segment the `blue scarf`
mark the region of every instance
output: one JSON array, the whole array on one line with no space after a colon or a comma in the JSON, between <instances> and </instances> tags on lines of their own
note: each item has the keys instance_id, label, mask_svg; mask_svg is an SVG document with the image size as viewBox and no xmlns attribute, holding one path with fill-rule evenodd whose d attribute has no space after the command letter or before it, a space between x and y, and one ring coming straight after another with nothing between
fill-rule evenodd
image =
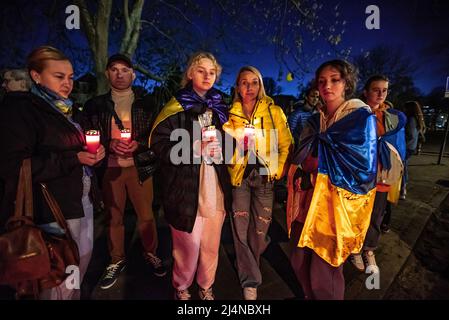
<instances>
[{"instance_id":1,"label":"blue scarf","mask_svg":"<svg viewBox=\"0 0 449 320\"><path fill-rule=\"evenodd\" d=\"M64 114L66 117L70 117L72 114L72 109L73 103L68 97L67 99L62 97L55 92L50 89L39 84L33 84L31 89L31 93L32 93L44 99L44 100Z\"/></svg>"},{"instance_id":2,"label":"blue scarf","mask_svg":"<svg viewBox=\"0 0 449 320\"><path fill-rule=\"evenodd\" d=\"M175 96L177 100L181 105L185 111L195 109L196 112L201 113L205 112L208 107L215 112L219 117L221 124L223 124L228 121L228 106L224 102L221 94L219 90L212 88L207 92L204 98L199 96L193 89L191 84L182 89L177 92Z\"/></svg>"},{"instance_id":3,"label":"blue scarf","mask_svg":"<svg viewBox=\"0 0 449 320\"><path fill-rule=\"evenodd\" d=\"M62 97L55 92L48 88L38 84L34 83L31 88L31 92L37 96L43 99L53 107L57 111L63 114L70 123L76 127L76 128L81 134L84 138L84 133L82 129L78 123L73 120L71 116L72 114L72 109L73 103L68 97L67 99Z\"/></svg>"}]
</instances>

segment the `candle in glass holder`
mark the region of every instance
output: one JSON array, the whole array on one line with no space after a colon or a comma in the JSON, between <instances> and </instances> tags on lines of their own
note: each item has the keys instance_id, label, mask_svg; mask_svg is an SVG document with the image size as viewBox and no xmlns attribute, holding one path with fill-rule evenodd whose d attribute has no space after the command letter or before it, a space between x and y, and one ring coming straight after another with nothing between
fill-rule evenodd
<instances>
[{"instance_id":1,"label":"candle in glass holder","mask_svg":"<svg viewBox=\"0 0 449 320\"><path fill-rule=\"evenodd\" d=\"M247 124L246 124L244 128L244 135L250 137L255 135L255 127L253 125Z\"/></svg>"},{"instance_id":2,"label":"candle in glass holder","mask_svg":"<svg viewBox=\"0 0 449 320\"><path fill-rule=\"evenodd\" d=\"M100 132L97 130L88 130L90 131L86 131L85 134L87 150L90 153L96 153L100 145Z\"/></svg>"},{"instance_id":3,"label":"candle in glass holder","mask_svg":"<svg viewBox=\"0 0 449 320\"><path fill-rule=\"evenodd\" d=\"M244 128L244 143L245 147L247 147L250 139L253 140L255 136L255 128L253 125L247 124Z\"/></svg>"},{"instance_id":4,"label":"candle in glass holder","mask_svg":"<svg viewBox=\"0 0 449 320\"><path fill-rule=\"evenodd\" d=\"M131 140L131 130L129 128L125 128L121 130L120 129L121 135L121 140L128 142L132 141Z\"/></svg>"},{"instance_id":5,"label":"candle in glass holder","mask_svg":"<svg viewBox=\"0 0 449 320\"><path fill-rule=\"evenodd\" d=\"M206 141L213 139L211 138L216 138L216 130L215 126L211 125L203 129L202 135L202 139Z\"/></svg>"}]
</instances>

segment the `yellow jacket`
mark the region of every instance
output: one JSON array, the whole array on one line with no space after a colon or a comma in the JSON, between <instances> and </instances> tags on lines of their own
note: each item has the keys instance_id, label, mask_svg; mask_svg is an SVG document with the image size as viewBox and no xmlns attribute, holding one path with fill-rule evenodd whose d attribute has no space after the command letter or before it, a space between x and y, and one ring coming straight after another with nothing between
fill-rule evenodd
<instances>
[{"instance_id":1,"label":"yellow jacket","mask_svg":"<svg viewBox=\"0 0 449 320\"><path fill-rule=\"evenodd\" d=\"M287 123L287 119L281 108L275 104L271 98L266 97L259 100L256 105L250 119L245 116L241 102L233 102L229 115L229 120L223 125L223 129L239 142L244 136L244 126L251 123L256 129L254 153L267 170L267 174L270 181L281 178L283 171L293 139ZM231 178L231 182L233 186L240 186L247 163L249 152L245 154L240 151L238 147L234 151L233 157L231 163L228 167Z\"/></svg>"}]
</instances>

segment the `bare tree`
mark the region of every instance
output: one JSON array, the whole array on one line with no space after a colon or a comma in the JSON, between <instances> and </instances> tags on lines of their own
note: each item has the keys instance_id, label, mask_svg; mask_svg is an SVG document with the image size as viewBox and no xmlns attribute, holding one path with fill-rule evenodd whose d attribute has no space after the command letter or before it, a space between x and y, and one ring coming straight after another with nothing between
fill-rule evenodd
<instances>
[{"instance_id":1,"label":"bare tree","mask_svg":"<svg viewBox=\"0 0 449 320\"><path fill-rule=\"evenodd\" d=\"M109 34L111 12L113 0L99 0L96 8L90 9L84 0L75 0L75 3L80 9L82 24L82 28L85 34L89 44L95 64L95 70L97 78L97 93L104 93L107 89L107 82L104 73L108 56ZM129 7L129 0L123 0L123 18L125 22L125 28L120 47L120 52L132 57L138 44L141 26L141 17L144 0L135 0L130 12ZM148 72L147 76L151 77L153 75Z\"/></svg>"},{"instance_id":2,"label":"bare tree","mask_svg":"<svg viewBox=\"0 0 449 320\"><path fill-rule=\"evenodd\" d=\"M419 90L415 85L413 78L417 68L412 62L411 58L406 55L400 47L377 46L369 51L354 58L354 63L358 69L360 81L358 86L360 91L364 84L372 75L381 74L386 76L390 79L388 100L392 101L397 106L401 106L406 100L415 99L421 94Z\"/></svg>"},{"instance_id":3,"label":"bare tree","mask_svg":"<svg viewBox=\"0 0 449 320\"><path fill-rule=\"evenodd\" d=\"M263 81L266 93L268 96L272 97L281 93L282 89L276 82L273 78L269 77L263 77Z\"/></svg>"},{"instance_id":4,"label":"bare tree","mask_svg":"<svg viewBox=\"0 0 449 320\"><path fill-rule=\"evenodd\" d=\"M338 16L338 7L332 8L323 5L317 0L266 0L217 0L205 1L185 0L181 1L165 0L146 1L142 0L104 0L90 1L80 0L68 1L44 0L34 7L29 1L17 0L4 6L12 11L22 12L20 7L29 8L29 17L23 17L23 21L28 23L29 28L23 29L27 24L19 23L8 28L15 34L23 35L20 41L11 36L11 42L3 40L0 46L0 57L7 51L6 61L15 53L12 48L22 48L26 52L25 43L38 34L42 39L43 29L47 32L47 43L53 43L74 58L78 70L84 68L94 70L97 78L97 93L103 93L107 88L104 72L109 52L120 51L132 57L136 64L139 82L155 86L166 85L171 65L183 66L188 56L194 51L205 50L213 52L220 59L224 51L236 54L263 51L275 49L275 56L280 69L279 76L283 75L284 70L294 73L296 80L301 81L300 74L308 71L308 62L330 52L315 52L312 48L315 42L323 41L329 44L331 50L336 49L341 40L345 23ZM64 7L74 3L80 8L82 33L88 41L72 41L75 33L64 28ZM90 52L91 59L85 60ZM6 22L0 20L0 27ZM8 49L9 43L14 44Z\"/></svg>"}]
</instances>

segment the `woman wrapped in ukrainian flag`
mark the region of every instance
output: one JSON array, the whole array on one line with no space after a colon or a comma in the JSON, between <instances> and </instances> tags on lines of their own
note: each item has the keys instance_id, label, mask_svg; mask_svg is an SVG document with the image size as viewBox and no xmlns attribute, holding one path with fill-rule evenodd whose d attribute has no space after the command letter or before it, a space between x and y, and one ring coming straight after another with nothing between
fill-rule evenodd
<instances>
[{"instance_id":1,"label":"woman wrapped in ukrainian flag","mask_svg":"<svg viewBox=\"0 0 449 320\"><path fill-rule=\"evenodd\" d=\"M377 161L376 120L369 107L359 99L348 99L353 94L356 84L356 71L352 65L342 60L333 60L324 63L316 70L315 83L325 104L319 112L311 117L301 135L293 157L288 176L287 225L290 229L290 236L293 249L290 257L292 266L303 289L306 299L344 299L344 287L343 264L350 254L360 252L369 225L375 197Z\"/></svg>"}]
</instances>

